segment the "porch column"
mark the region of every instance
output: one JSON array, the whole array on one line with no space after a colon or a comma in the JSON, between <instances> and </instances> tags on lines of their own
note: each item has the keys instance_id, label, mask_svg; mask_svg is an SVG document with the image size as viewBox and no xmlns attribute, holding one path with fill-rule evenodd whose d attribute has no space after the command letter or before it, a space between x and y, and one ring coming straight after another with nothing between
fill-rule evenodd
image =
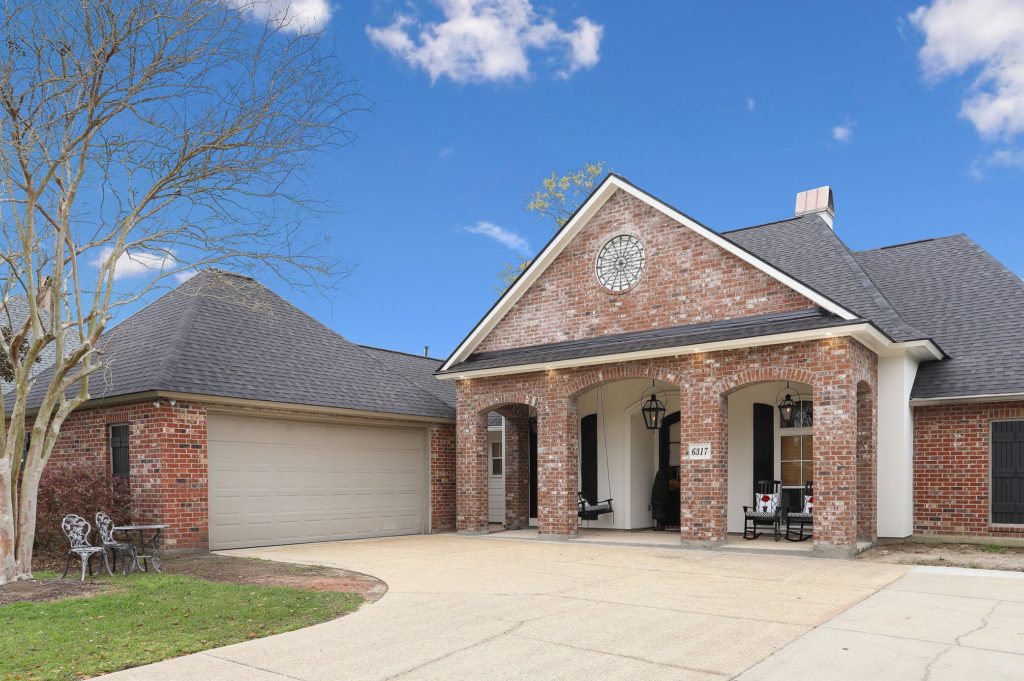
<instances>
[{"instance_id":1,"label":"porch column","mask_svg":"<svg viewBox=\"0 0 1024 681\"><path fill-rule=\"evenodd\" d=\"M710 379L702 381L694 377L680 391L680 404L686 406L681 410L680 429L680 530L682 543L702 547L716 546L725 542L727 530L728 469L726 397L719 394ZM708 446L707 458L690 458L689 451L692 445Z\"/></svg>"},{"instance_id":2,"label":"porch column","mask_svg":"<svg viewBox=\"0 0 1024 681\"><path fill-rule=\"evenodd\" d=\"M486 415L469 409L457 409L456 483L456 530L465 533L486 533L488 529L488 470L487 419Z\"/></svg>"},{"instance_id":3,"label":"porch column","mask_svg":"<svg viewBox=\"0 0 1024 681\"><path fill-rule=\"evenodd\" d=\"M558 398L545 403L538 416L538 531L539 535L570 537L578 535L577 498L579 488L578 473L579 459L578 430L575 400L568 398Z\"/></svg>"},{"instance_id":4,"label":"porch column","mask_svg":"<svg viewBox=\"0 0 1024 681\"><path fill-rule=\"evenodd\" d=\"M505 421L505 524L508 529L521 529L529 526L529 488L530 454L529 409L524 405L518 405L502 411Z\"/></svg>"},{"instance_id":5,"label":"porch column","mask_svg":"<svg viewBox=\"0 0 1024 681\"><path fill-rule=\"evenodd\" d=\"M814 446L814 464L813 479L815 503L813 517L814 551L827 555L850 556L855 552L857 533L857 399L855 386L840 383L815 386L813 438Z\"/></svg>"}]
</instances>

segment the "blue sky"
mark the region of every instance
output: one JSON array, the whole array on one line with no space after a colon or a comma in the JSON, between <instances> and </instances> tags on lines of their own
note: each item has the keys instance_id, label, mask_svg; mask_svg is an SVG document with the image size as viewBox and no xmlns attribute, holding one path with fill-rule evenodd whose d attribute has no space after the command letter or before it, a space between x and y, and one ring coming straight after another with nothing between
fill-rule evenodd
<instances>
[{"instance_id":1,"label":"blue sky","mask_svg":"<svg viewBox=\"0 0 1024 681\"><path fill-rule=\"evenodd\" d=\"M515 0L460 1L444 8L429 0L357 2L302 0L317 9L328 39L374 104L373 113L350 120L360 140L349 147L312 159L316 193L338 209L319 220L338 256L355 267L350 277L326 298L278 289L281 294L355 342L446 356L495 300L496 273L516 252L500 241L465 229L483 222L494 224L538 250L552 234L552 226L524 211L527 196L545 175L596 160L715 229L724 230L789 217L796 192L829 183L836 193L836 232L855 250L965 231L1019 274L1024 273L1021 203L1024 186L1024 85L1010 67L1024 52L1024 11L1016 0L732 3L590 1L569 3ZM519 30L492 21L493 36L466 19L502 7L505 22L525 21ZM418 33L430 23L439 39L424 45Z\"/></svg>"}]
</instances>

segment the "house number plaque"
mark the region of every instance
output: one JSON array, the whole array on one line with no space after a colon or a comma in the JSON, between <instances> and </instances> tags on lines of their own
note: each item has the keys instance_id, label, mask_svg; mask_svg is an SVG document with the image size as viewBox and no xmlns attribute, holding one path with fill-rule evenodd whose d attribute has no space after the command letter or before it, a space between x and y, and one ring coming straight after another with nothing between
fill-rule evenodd
<instances>
[{"instance_id":1,"label":"house number plaque","mask_svg":"<svg viewBox=\"0 0 1024 681\"><path fill-rule=\"evenodd\" d=\"M687 458L689 459L706 460L711 458L711 443L690 443L688 446L688 453Z\"/></svg>"}]
</instances>

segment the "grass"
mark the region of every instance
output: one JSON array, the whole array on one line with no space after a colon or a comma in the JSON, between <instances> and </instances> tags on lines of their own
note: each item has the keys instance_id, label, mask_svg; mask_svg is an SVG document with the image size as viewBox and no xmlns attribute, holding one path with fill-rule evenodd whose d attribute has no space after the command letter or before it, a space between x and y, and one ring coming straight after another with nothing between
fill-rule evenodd
<instances>
[{"instance_id":1,"label":"grass","mask_svg":"<svg viewBox=\"0 0 1024 681\"><path fill-rule=\"evenodd\" d=\"M0 679L36 679L69 680L129 668L211 648L292 630L338 617L356 609L363 600L358 594L210 582L180 575L136 574L114 580L115 588L99 595L38 603L23 602L0 606Z\"/></svg>"},{"instance_id":2,"label":"grass","mask_svg":"<svg viewBox=\"0 0 1024 681\"><path fill-rule=\"evenodd\" d=\"M982 551L989 553L1000 554L1004 554L1008 551L1007 547L995 544L985 544L980 547Z\"/></svg>"}]
</instances>

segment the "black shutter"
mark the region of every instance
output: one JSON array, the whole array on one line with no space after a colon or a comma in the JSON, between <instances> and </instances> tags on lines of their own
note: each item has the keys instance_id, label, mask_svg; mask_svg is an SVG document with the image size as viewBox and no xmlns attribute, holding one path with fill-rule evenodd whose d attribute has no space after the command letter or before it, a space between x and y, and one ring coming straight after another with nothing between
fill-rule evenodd
<instances>
[{"instance_id":1,"label":"black shutter","mask_svg":"<svg viewBox=\"0 0 1024 681\"><path fill-rule=\"evenodd\" d=\"M774 479L775 439L774 431L775 409L772 405L754 403L753 408L753 481L755 485L760 481Z\"/></svg>"},{"instance_id":2,"label":"black shutter","mask_svg":"<svg viewBox=\"0 0 1024 681\"><path fill-rule=\"evenodd\" d=\"M535 519L538 517L538 476L537 472L538 468L538 445L537 422L536 418L530 418L529 423L530 436L529 437L530 459L530 518Z\"/></svg>"},{"instance_id":3,"label":"black shutter","mask_svg":"<svg viewBox=\"0 0 1024 681\"><path fill-rule=\"evenodd\" d=\"M1024 421L1001 421L991 423L991 457L992 479L991 491L992 513L992 522L998 524L1024 524Z\"/></svg>"},{"instance_id":4,"label":"black shutter","mask_svg":"<svg viewBox=\"0 0 1024 681\"><path fill-rule=\"evenodd\" d=\"M580 428L580 476L581 490L584 496L589 502L594 503L598 502L598 463L597 414L592 414L582 418Z\"/></svg>"},{"instance_id":5,"label":"black shutter","mask_svg":"<svg viewBox=\"0 0 1024 681\"><path fill-rule=\"evenodd\" d=\"M128 477L130 472L129 461L129 425L114 425L110 427L110 445L112 468L112 475L122 477Z\"/></svg>"}]
</instances>

